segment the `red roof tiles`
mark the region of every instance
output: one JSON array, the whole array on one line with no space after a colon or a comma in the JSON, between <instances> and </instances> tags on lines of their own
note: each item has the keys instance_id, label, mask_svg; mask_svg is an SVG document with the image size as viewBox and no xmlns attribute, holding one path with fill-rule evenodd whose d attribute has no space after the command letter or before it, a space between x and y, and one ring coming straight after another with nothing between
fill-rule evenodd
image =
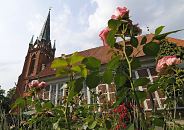
<instances>
[{"instance_id":1,"label":"red roof tiles","mask_svg":"<svg viewBox=\"0 0 184 130\"><path fill-rule=\"evenodd\" d=\"M110 51L110 47L106 46L102 46L94 48L93 48L79 52L80 55L87 57L92 56L100 60L101 62L101 64L105 64L111 59L112 53L108 52ZM40 77L45 77L50 76L55 74L55 70L51 69L50 65L52 64L50 62L45 68L45 69L40 72L37 76ZM184 46L184 40L177 39L173 38L167 38L169 42L171 42L175 43L179 46ZM135 50L134 49L133 55L134 55L138 52L136 51L140 51L140 52L136 57L144 56L144 54L142 50L141 52L142 48L143 47L139 47L139 49ZM152 38L154 35L152 34L146 35L147 37L147 42L149 42ZM143 36L139 36L138 38L139 42L140 42Z\"/></svg>"}]
</instances>

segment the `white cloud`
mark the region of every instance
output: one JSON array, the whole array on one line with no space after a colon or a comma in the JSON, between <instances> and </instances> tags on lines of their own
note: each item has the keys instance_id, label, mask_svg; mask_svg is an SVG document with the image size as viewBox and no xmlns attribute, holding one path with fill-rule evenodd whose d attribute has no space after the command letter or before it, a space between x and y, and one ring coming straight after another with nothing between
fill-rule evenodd
<instances>
[{"instance_id":1,"label":"white cloud","mask_svg":"<svg viewBox=\"0 0 184 130\"><path fill-rule=\"evenodd\" d=\"M46 1L44 3L36 0L30 1L28 3L22 0L18 1L9 3L9 2L2 3L3 7L4 8L0 8L0 15L2 19L0 22L0 34L2 37L0 47L1 48L0 55L1 55L0 60L4 63L0 63L0 68L1 72L0 77L0 84L4 86L13 86L15 81L17 81L18 75L20 75L27 49L29 40L34 33L36 38L39 34L43 25L45 19L47 15L46 10L48 10L49 6L53 6L53 13L51 10L51 37L52 41L56 39L56 55L59 56L63 53L70 53L102 45L102 43L98 35L101 30L102 29L107 26L107 21L111 16L117 6L127 6L130 11L131 18L135 23L139 23L145 34L147 29L148 25L153 33L153 29L160 25L166 25L166 31L184 28L184 24L183 23L184 19L182 16L184 12L184 1L182 0L172 1L174 0L162 0L158 1L154 0L109 0L94 0L83 2L79 0L74 1L72 0L66 1L62 0L58 0L54 2ZM183 32L182 32L175 35L173 35L180 38L184 38ZM20 2L22 7L24 7L20 9ZM5 9L6 13L3 13ZM14 61L13 62L7 62L9 61Z\"/></svg>"}]
</instances>

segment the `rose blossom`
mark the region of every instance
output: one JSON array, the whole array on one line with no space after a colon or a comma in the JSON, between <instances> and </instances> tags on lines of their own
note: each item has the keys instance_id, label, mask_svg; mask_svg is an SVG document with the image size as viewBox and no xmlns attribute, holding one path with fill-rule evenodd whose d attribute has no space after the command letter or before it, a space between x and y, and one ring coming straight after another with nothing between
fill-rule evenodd
<instances>
[{"instance_id":1,"label":"rose blossom","mask_svg":"<svg viewBox=\"0 0 184 130\"><path fill-rule=\"evenodd\" d=\"M38 80L33 80L29 85L30 88L33 88L38 86L39 82Z\"/></svg>"},{"instance_id":2,"label":"rose blossom","mask_svg":"<svg viewBox=\"0 0 184 130\"><path fill-rule=\"evenodd\" d=\"M126 7L117 7L114 13L111 17L111 19L115 19L116 21L119 17L123 17L128 11Z\"/></svg>"},{"instance_id":3,"label":"rose blossom","mask_svg":"<svg viewBox=\"0 0 184 130\"><path fill-rule=\"evenodd\" d=\"M175 56L166 56L162 57L162 58L158 60L157 64L156 69L157 72L161 72L163 70L168 66L169 66L181 63L181 62L180 58L178 58Z\"/></svg>"},{"instance_id":4,"label":"rose blossom","mask_svg":"<svg viewBox=\"0 0 184 130\"><path fill-rule=\"evenodd\" d=\"M39 83L38 86L39 88L43 88L47 86L46 82L43 82L43 81Z\"/></svg>"},{"instance_id":5,"label":"rose blossom","mask_svg":"<svg viewBox=\"0 0 184 130\"><path fill-rule=\"evenodd\" d=\"M99 37L101 37L102 42L103 40L103 45L106 46L108 46L107 41L107 36L110 30L107 26L106 28L101 31L99 35Z\"/></svg>"}]
</instances>

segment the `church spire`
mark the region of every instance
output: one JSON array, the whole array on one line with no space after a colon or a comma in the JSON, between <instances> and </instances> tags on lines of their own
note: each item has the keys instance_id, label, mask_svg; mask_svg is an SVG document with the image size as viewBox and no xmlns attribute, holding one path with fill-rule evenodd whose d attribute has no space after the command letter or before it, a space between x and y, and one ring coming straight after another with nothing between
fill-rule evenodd
<instances>
[{"instance_id":1,"label":"church spire","mask_svg":"<svg viewBox=\"0 0 184 130\"><path fill-rule=\"evenodd\" d=\"M48 43L50 42L50 10L49 8L49 12L46 20L43 26L40 34L38 39L41 41L41 40L45 40L47 44Z\"/></svg>"}]
</instances>

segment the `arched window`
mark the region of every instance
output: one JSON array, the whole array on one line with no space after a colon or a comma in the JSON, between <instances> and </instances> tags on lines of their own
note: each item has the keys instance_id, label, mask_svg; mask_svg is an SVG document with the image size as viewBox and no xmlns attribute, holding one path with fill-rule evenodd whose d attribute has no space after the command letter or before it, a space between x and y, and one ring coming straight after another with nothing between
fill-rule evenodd
<instances>
[{"instance_id":1,"label":"arched window","mask_svg":"<svg viewBox=\"0 0 184 130\"><path fill-rule=\"evenodd\" d=\"M29 70L29 75L31 75L33 73L35 66L36 57L35 54L34 54L31 59Z\"/></svg>"}]
</instances>

